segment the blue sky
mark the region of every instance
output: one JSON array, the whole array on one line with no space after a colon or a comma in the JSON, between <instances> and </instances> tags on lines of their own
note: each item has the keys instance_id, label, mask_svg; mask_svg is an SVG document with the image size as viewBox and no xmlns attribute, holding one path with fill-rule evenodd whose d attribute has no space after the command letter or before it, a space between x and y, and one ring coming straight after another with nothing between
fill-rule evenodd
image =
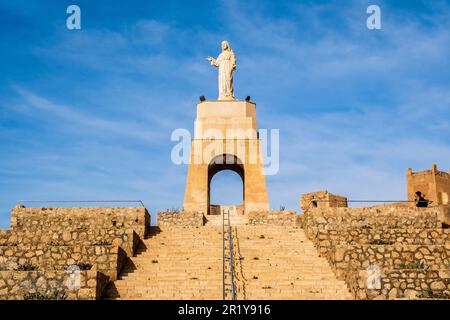
<instances>
[{"instance_id":1,"label":"blue sky","mask_svg":"<svg viewBox=\"0 0 450 320\"><path fill-rule=\"evenodd\" d=\"M402 199L406 198L405 173L407 166L417 170L429 169L434 162L442 170L450 169L450 1L126 1L12 1L0 0L0 71L0 228L9 228L9 211L19 199L142 199L151 212L182 206L187 167L172 165L170 133L178 127L192 130L198 96L216 98L216 71L209 66L204 57L218 54L221 39L229 40L238 59L238 68L235 74L235 95L241 99L250 94L256 103L260 128L280 129L280 172L267 178L271 207L275 209L281 205L298 211L299 194L324 189L356 199ZM214 201L230 202L240 197L238 176L225 173L214 178ZM66 9L69 4L78 4L82 11L82 30L70 31L65 28ZM369 4L379 4L382 11L382 30L372 31L366 28L366 9Z\"/></svg>"}]
</instances>

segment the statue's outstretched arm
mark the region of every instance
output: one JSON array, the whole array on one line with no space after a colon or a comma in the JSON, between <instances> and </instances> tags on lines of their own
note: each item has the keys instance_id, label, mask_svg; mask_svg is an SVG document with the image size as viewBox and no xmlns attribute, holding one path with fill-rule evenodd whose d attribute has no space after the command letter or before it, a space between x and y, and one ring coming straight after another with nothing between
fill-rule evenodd
<instances>
[{"instance_id":1,"label":"statue's outstretched arm","mask_svg":"<svg viewBox=\"0 0 450 320\"><path fill-rule=\"evenodd\" d=\"M219 66L219 62L215 59L211 57L208 57L207 60L210 61L211 65L214 66L218 67Z\"/></svg>"}]
</instances>

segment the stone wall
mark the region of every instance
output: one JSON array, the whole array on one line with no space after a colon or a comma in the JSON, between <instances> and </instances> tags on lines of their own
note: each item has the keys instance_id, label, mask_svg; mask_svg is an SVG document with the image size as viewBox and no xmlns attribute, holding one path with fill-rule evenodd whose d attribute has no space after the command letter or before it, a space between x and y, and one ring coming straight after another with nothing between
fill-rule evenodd
<instances>
[{"instance_id":1,"label":"stone wall","mask_svg":"<svg viewBox=\"0 0 450 320\"><path fill-rule=\"evenodd\" d=\"M11 227L17 235L33 235L40 238L52 232L56 232L60 234L71 232L75 230L82 231L86 231L91 229L102 230L106 233L112 230L126 230L133 229L142 239L148 231L150 224L150 215L144 207L81 207L39 208L28 208L21 206L17 206L11 210Z\"/></svg>"},{"instance_id":2,"label":"stone wall","mask_svg":"<svg viewBox=\"0 0 450 320\"><path fill-rule=\"evenodd\" d=\"M326 254L329 247L341 245L369 244L376 245L410 244L443 245L450 238L450 229L424 229L404 228L400 229L384 228L377 229L359 228L343 228L329 226L327 229L320 229L312 240L319 249L320 254Z\"/></svg>"},{"instance_id":3,"label":"stone wall","mask_svg":"<svg viewBox=\"0 0 450 320\"><path fill-rule=\"evenodd\" d=\"M449 245L407 245L403 244L389 245L343 245L331 247L327 257L336 274L339 279L344 279L345 275L348 271L366 269L370 266L376 266L383 269L407 269L413 267L417 269L435 270L444 269L450 269L450 242Z\"/></svg>"},{"instance_id":4,"label":"stone wall","mask_svg":"<svg viewBox=\"0 0 450 320\"><path fill-rule=\"evenodd\" d=\"M257 212L250 212L248 215L248 223L251 225L289 225L300 226L302 217L301 215L297 215L295 211L259 211Z\"/></svg>"},{"instance_id":5,"label":"stone wall","mask_svg":"<svg viewBox=\"0 0 450 320\"><path fill-rule=\"evenodd\" d=\"M107 207L85 208L26 208L21 205L13 209L11 215L11 230L0 230L0 268L3 278L13 291L21 290L22 286L34 288L35 283L33 278L36 273L41 282L46 279L57 283L61 283L66 268L74 264L87 268L92 268L88 272L95 270L95 278L102 280L93 288L89 287L90 294L82 293L70 296L74 298L86 298L99 297L109 281L115 280L129 256L133 255L140 242L148 232L150 224L150 216L146 209L142 207L115 208ZM25 284L15 283L15 277L25 277ZM13 279L7 279L8 275Z\"/></svg>"},{"instance_id":6,"label":"stone wall","mask_svg":"<svg viewBox=\"0 0 450 320\"><path fill-rule=\"evenodd\" d=\"M87 226L86 228L80 229L74 229L68 228L63 231L52 228L45 230L40 230L33 233L28 231L22 232L15 232L0 230L0 246L32 246L38 249L46 248L50 246L119 246L129 255L133 254L140 242L140 238L133 229L126 230L115 228L110 230L98 229L94 226Z\"/></svg>"},{"instance_id":7,"label":"stone wall","mask_svg":"<svg viewBox=\"0 0 450 320\"><path fill-rule=\"evenodd\" d=\"M444 297L449 298L448 271L450 267L450 229L442 229L438 207L420 208L400 205L359 208L312 208L307 210L304 215L303 224L307 236L314 242L321 256L326 257L338 278L346 281L355 298L360 299L431 298ZM380 288L369 287L366 280L373 275L373 270L378 270Z\"/></svg>"},{"instance_id":8,"label":"stone wall","mask_svg":"<svg viewBox=\"0 0 450 320\"><path fill-rule=\"evenodd\" d=\"M160 228L176 226L179 227L199 227L205 225L205 218L203 213L197 212L185 212L187 211L175 212L168 211L166 212L159 212L157 218L157 223Z\"/></svg>"},{"instance_id":9,"label":"stone wall","mask_svg":"<svg viewBox=\"0 0 450 320\"><path fill-rule=\"evenodd\" d=\"M378 283L372 283L373 274L366 271L360 270L350 275L347 281L353 295L358 299L450 299L450 270L417 270L413 269L393 270L388 270L384 269L379 271L379 279Z\"/></svg>"},{"instance_id":10,"label":"stone wall","mask_svg":"<svg viewBox=\"0 0 450 320\"><path fill-rule=\"evenodd\" d=\"M24 266L34 266L40 270L64 270L71 265L80 264L86 264L91 266L102 272L113 280L117 279L118 274L126 261L127 257L126 253L119 246L85 246L75 245L73 246L51 246L41 247L5 246L0 246L0 271L8 270L13 271Z\"/></svg>"},{"instance_id":11,"label":"stone wall","mask_svg":"<svg viewBox=\"0 0 450 320\"><path fill-rule=\"evenodd\" d=\"M79 272L80 278L79 287L72 288L68 283L70 275L67 271L0 271L0 300L10 299L11 300L34 299L68 299L72 300L87 299L98 299L102 297L102 294L108 284L108 277L95 270L83 271Z\"/></svg>"},{"instance_id":12,"label":"stone wall","mask_svg":"<svg viewBox=\"0 0 450 320\"><path fill-rule=\"evenodd\" d=\"M387 206L383 207L379 207L337 208L325 208L327 209L315 208L309 209L305 215L304 224L305 229L309 232L317 233L318 230L327 230L331 227L338 226L344 226L348 228L364 228L368 229L381 228L399 228L397 229L411 228L420 229L441 228L441 222L439 219L439 208L419 208L406 206L394 207Z\"/></svg>"}]
</instances>

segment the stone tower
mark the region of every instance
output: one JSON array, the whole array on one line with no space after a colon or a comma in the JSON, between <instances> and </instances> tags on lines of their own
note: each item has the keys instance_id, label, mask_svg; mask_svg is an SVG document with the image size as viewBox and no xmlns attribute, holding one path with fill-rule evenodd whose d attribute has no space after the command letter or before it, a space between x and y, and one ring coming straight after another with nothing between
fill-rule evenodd
<instances>
[{"instance_id":1,"label":"stone tower","mask_svg":"<svg viewBox=\"0 0 450 320\"><path fill-rule=\"evenodd\" d=\"M445 205L450 204L449 198L450 192L450 174L447 172L437 170L436 164L433 164L431 170L429 170L414 172L409 167L407 170L407 191L409 200L414 200L415 192L420 191L425 197L427 199L438 205Z\"/></svg>"},{"instance_id":2,"label":"stone tower","mask_svg":"<svg viewBox=\"0 0 450 320\"><path fill-rule=\"evenodd\" d=\"M209 215L210 207L210 184L213 176L223 170L231 170L237 173L241 177L243 185L244 213L269 210L269 205L258 131L256 117L256 105L250 101L228 100L201 101L197 106L197 117L195 121L195 131L191 146L190 164L188 170L187 180L184 201L184 210L202 212Z\"/></svg>"}]
</instances>

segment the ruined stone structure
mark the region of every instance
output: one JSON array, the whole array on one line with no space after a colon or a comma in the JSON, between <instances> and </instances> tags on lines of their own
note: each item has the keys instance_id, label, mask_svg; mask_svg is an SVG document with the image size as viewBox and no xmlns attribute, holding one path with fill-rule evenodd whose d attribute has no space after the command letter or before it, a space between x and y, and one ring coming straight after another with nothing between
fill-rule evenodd
<instances>
[{"instance_id":1,"label":"ruined stone structure","mask_svg":"<svg viewBox=\"0 0 450 320\"><path fill-rule=\"evenodd\" d=\"M336 207L347 207L347 198L345 197L329 193L328 191L320 191L318 192L314 192L303 194L300 200L300 208L304 211L311 207L327 208Z\"/></svg>"},{"instance_id":2,"label":"ruined stone structure","mask_svg":"<svg viewBox=\"0 0 450 320\"><path fill-rule=\"evenodd\" d=\"M205 101L197 104L197 117L195 121L195 132L191 147L191 152L183 207L185 211L195 211L209 215L210 203L210 185L212 177L217 173L223 170L231 170L237 173L241 177L243 184L244 213L255 211L268 211L269 205L264 170L261 156L259 136L257 130L256 107L254 103L246 101Z\"/></svg>"},{"instance_id":3,"label":"ruined stone structure","mask_svg":"<svg viewBox=\"0 0 450 320\"><path fill-rule=\"evenodd\" d=\"M437 170L437 167L434 163L431 170L429 170L414 172L409 167L407 170L407 192L409 200L414 200L415 194L418 190L424 195L426 199L431 201L437 205L446 205L450 204L449 195L450 197L450 173Z\"/></svg>"}]
</instances>

